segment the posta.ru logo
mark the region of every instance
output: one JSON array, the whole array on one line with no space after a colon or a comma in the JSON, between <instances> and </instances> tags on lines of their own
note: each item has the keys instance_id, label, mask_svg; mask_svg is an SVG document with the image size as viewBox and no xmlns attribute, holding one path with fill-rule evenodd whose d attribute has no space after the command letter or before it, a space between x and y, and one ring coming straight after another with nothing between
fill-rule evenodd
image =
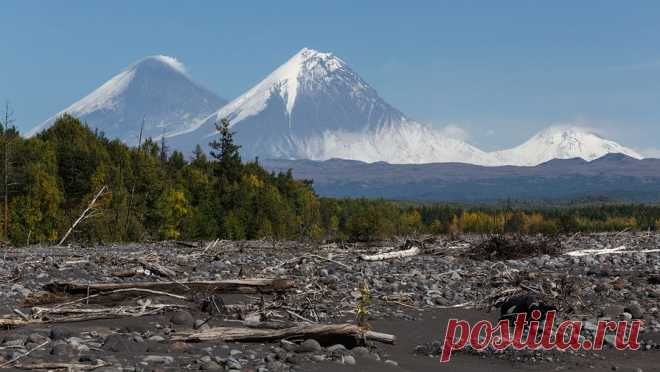
<instances>
[{"instance_id":1,"label":"posta.ru logo","mask_svg":"<svg viewBox=\"0 0 660 372\"><path fill-rule=\"evenodd\" d=\"M452 351L462 349L468 346L476 350L483 350L490 346L496 350L504 350L511 347L517 350L527 349L536 350L566 350L570 348L574 350L602 350L605 336L608 331L615 332L615 348L619 350L637 350L640 346L638 340L639 332L642 324L641 320L623 321L599 321L593 339L585 338L580 343L580 335L582 328L582 321L564 321L560 323L554 332L554 326L556 311L547 311L545 321L539 335L541 313L538 309L531 312L531 320L527 321L525 313L519 313L514 322L512 335L509 320L500 320L495 326L491 321L485 320L480 321L471 326L466 320L452 319L448 322L440 357L440 361L444 363L450 361ZM523 336L527 328L528 331L523 341ZM629 329L627 337L625 332Z\"/></svg>"}]
</instances>

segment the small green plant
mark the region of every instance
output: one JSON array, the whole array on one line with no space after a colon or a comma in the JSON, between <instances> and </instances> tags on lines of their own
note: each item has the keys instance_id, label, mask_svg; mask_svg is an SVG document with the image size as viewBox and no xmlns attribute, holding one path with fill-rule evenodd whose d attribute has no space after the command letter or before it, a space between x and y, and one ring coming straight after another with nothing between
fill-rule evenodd
<instances>
[{"instance_id":1,"label":"small green plant","mask_svg":"<svg viewBox=\"0 0 660 372\"><path fill-rule=\"evenodd\" d=\"M357 324L363 331L367 331L372 329L370 324L368 323L368 319L369 315L368 306L371 300L370 292L367 280L364 278L359 288L360 296L359 300L357 304L356 315L356 320Z\"/></svg>"}]
</instances>

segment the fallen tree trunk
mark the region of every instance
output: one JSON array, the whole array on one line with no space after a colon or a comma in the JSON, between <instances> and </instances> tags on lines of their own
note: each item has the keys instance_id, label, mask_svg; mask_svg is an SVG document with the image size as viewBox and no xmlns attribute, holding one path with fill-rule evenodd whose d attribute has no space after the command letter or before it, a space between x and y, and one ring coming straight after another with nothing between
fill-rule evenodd
<instances>
[{"instance_id":1,"label":"fallen tree trunk","mask_svg":"<svg viewBox=\"0 0 660 372\"><path fill-rule=\"evenodd\" d=\"M115 283L91 283L69 282L56 282L50 283L45 286L46 290L53 293L59 293L89 295L101 292L106 292L125 289L145 289L157 291L161 291L178 294L194 292L193 293L205 292L214 293L236 293L247 294L281 292L294 287L294 282L286 279L243 279L240 280L204 281L182 282L167 281L157 282L137 282Z\"/></svg>"},{"instance_id":2,"label":"fallen tree trunk","mask_svg":"<svg viewBox=\"0 0 660 372\"><path fill-rule=\"evenodd\" d=\"M306 324L282 329L268 329L233 327L216 327L199 333L177 336L172 339L189 342L220 341L259 342L272 341L281 339L300 338L329 339L347 337L376 341L391 344L395 342L396 337L393 335L370 331L363 331L357 325L351 324Z\"/></svg>"},{"instance_id":3,"label":"fallen tree trunk","mask_svg":"<svg viewBox=\"0 0 660 372\"><path fill-rule=\"evenodd\" d=\"M420 248L415 246L409 249L389 252L372 255L361 255L360 258L366 261L376 261L392 259L399 258L415 256L421 252Z\"/></svg>"},{"instance_id":4,"label":"fallen tree trunk","mask_svg":"<svg viewBox=\"0 0 660 372\"><path fill-rule=\"evenodd\" d=\"M89 364L75 363L48 362L47 362L43 362L45 363L15 364L14 368L18 369L31 370L39 370L43 369L48 370L58 370L75 371L92 370L111 365L101 362L94 365Z\"/></svg>"},{"instance_id":5,"label":"fallen tree trunk","mask_svg":"<svg viewBox=\"0 0 660 372\"><path fill-rule=\"evenodd\" d=\"M199 243L197 242L176 241L175 241L173 242L176 244L182 246L191 248L195 248L199 247Z\"/></svg>"},{"instance_id":6,"label":"fallen tree trunk","mask_svg":"<svg viewBox=\"0 0 660 372\"><path fill-rule=\"evenodd\" d=\"M620 247L597 249L587 249L571 251L564 254L575 257L603 255L608 254L622 254L645 253L651 253L660 252L660 249L634 250L626 250L626 246L618 246Z\"/></svg>"},{"instance_id":7,"label":"fallen tree trunk","mask_svg":"<svg viewBox=\"0 0 660 372\"><path fill-rule=\"evenodd\" d=\"M0 317L0 328L12 328L26 325L36 323L41 323L41 321L35 320L27 320L21 317L9 316L2 316L4 317Z\"/></svg>"},{"instance_id":8,"label":"fallen tree trunk","mask_svg":"<svg viewBox=\"0 0 660 372\"><path fill-rule=\"evenodd\" d=\"M0 317L0 327L12 328L22 326L33 324L76 322L103 319L109 319L133 317L139 317L179 309L186 308L186 306L174 304L149 304L144 306L127 306L104 308L70 308L56 307L52 308L38 307L33 307L31 317L26 319L21 317Z\"/></svg>"}]
</instances>

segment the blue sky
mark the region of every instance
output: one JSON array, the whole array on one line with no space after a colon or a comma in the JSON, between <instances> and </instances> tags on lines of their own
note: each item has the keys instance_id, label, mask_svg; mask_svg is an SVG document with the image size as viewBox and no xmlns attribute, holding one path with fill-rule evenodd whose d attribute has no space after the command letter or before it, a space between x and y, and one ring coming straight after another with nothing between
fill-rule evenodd
<instances>
[{"instance_id":1,"label":"blue sky","mask_svg":"<svg viewBox=\"0 0 660 372\"><path fill-rule=\"evenodd\" d=\"M555 124L578 124L594 128L630 147L652 151L660 146L660 1L580 1L276 1L56 1L5 0L0 11L0 99L11 101L19 127L23 132L82 97L133 62L147 55L160 54L172 55L184 63L192 77L227 99L235 98L303 47L332 52L344 59L389 102L412 118L440 127L452 126L471 142L489 150L516 145L543 128Z\"/></svg>"}]
</instances>

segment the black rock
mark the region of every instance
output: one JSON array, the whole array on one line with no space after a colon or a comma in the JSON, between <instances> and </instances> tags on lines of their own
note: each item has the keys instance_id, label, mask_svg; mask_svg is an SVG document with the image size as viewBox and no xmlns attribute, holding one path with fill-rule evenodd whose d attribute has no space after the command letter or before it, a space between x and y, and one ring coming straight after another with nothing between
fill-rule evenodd
<instances>
[{"instance_id":1,"label":"black rock","mask_svg":"<svg viewBox=\"0 0 660 372\"><path fill-rule=\"evenodd\" d=\"M73 336L73 332L70 329L62 327L52 327L50 330L49 335L52 340L63 340L65 339Z\"/></svg>"},{"instance_id":2,"label":"black rock","mask_svg":"<svg viewBox=\"0 0 660 372\"><path fill-rule=\"evenodd\" d=\"M527 321L528 320L532 319L532 312L535 310L539 310L541 314L540 320L544 320L547 312L557 310L555 306L550 305L540 302L532 295L520 295L508 299L500 305L501 309L501 313L500 320L509 320L509 322L513 323L519 313L525 313Z\"/></svg>"},{"instance_id":3,"label":"black rock","mask_svg":"<svg viewBox=\"0 0 660 372\"><path fill-rule=\"evenodd\" d=\"M131 344L130 340L126 337L118 334L113 334L108 336L105 341L102 347L104 351L117 352L127 352L132 351Z\"/></svg>"},{"instance_id":4,"label":"black rock","mask_svg":"<svg viewBox=\"0 0 660 372\"><path fill-rule=\"evenodd\" d=\"M73 348L69 345L64 343L58 343L60 344L55 344L52 348L50 354L56 356L68 356L74 353L74 352Z\"/></svg>"},{"instance_id":5,"label":"black rock","mask_svg":"<svg viewBox=\"0 0 660 372\"><path fill-rule=\"evenodd\" d=\"M192 315L187 311L179 311L174 313L170 319L170 322L175 325L185 326L190 327L192 327L194 323L194 319Z\"/></svg>"},{"instance_id":6,"label":"black rock","mask_svg":"<svg viewBox=\"0 0 660 372\"><path fill-rule=\"evenodd\" d=\"M641 307L638 303L633 302L626 306L625 307L625 311L631 314L632 318L637 319L642 319L644 314L644 312Z\"/></svg>"},{"instance_id":7,"label":"black rock","mask_svg":"<svg viewBox=\"0 0 660 372\"><path fill-rule=\"evenodd\" d=\"M46 341L49 338L44 335L37 333L33 333L29 335L27 339L27 342L38 344L40 344Z\"/></svg>"},{"instance_id":8,"label":"black rock","mask_svg":"<svg viewBox=\"0 0 660 372\"><path fill-rule=\"evenodd\" d=\"M307 339L298 347L297 351L302 353L313 352L318 352L322 350L322 347L319 342L313 339Z\"/></svg>"}]
</instances>

